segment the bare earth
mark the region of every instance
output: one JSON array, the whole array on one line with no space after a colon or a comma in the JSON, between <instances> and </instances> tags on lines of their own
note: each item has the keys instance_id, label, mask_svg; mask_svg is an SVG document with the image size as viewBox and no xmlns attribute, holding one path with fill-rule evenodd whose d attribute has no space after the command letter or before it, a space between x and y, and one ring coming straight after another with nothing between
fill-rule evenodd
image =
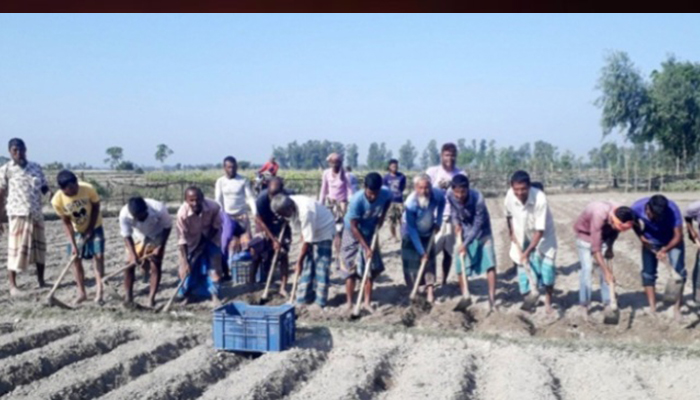
<instances>
[{"instance_id":1,"label":"bare earth","mask_svg":"<svg viewBox=\"0 0 700 400\"><path fill-rule=\"evenodd\" d=\"M621 315L618 326L603 325L602 307L593 310L587 321L578 313L578 262L571 225L587 202L596 199L613 199L630 203L642 195L604 194L550 195L559 243L556 303L561 318L547 318L541 305L535 313L521 312L516 278L507 255L507 237L501 199L488 199L495 237L498 263L498 312L487 314L485 277L471 280L472 293L479 299L466 314L452 311L460 293L453 272L448 285L437 289L438 303L430 310L409 306L401 268L399 245L384 229L381 240L387 270L377 283L373 300L379 304L375 311L352 323L345 308L343 283L334 276L327 310L297 309L298 342L291 351L254 357L212 351L210 301L176 308L168 315L122 308L119 295L109 290L107 304L100 307L89 301L73 312L42 305L48 289L36 289L32 274L20 275L19 284L27 291L19 298L10 298L6 280L0 286L0 398L17 399L280 399L477 399L697 399L700 394L698 328L700 321L697 307L684 306L682 322L673 322L669 308L661 303L658 317L645 312L646 301L641 291L639 244L633 233L625 233L615 246L615 267ZM57 221L46 224L49 246L47 279L51 284L67 261L64 236ZM108 243L106 272L117 270L124 262L124 250L115 219L105 219ZM162 288L157 301L163 304L177 286L174 233L169 245ZM260 296L260 286L250 293L245 286L226 287L226 298L242 300ZM56 295L68 303L76 293L70 274ZM683 208L700 194L681 193L668 196ZM687 246L686 267L691 273L696 257L695 249ZM145 302L148 285L138 282L138 301ZM111 280L111 286L123 293L121 276ZM662 269L657 289L661 293L667 277ZM286 301L275 294L272 305ZM685 294L688 300L691 286L688 281Z\"/></svg>"}]
</instances>

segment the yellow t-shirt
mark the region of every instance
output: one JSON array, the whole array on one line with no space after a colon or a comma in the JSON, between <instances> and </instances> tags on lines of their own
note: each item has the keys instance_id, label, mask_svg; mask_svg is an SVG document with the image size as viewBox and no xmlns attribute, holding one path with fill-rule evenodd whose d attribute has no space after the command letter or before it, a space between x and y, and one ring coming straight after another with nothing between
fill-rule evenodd
<instances>
[{"instance_id":1,"label":"yellow t-shirt","mask_svg":"<svg viewBox=\"0 0 700 400\"><path fill-rule=\"evenodd\" d=\"M60 189L53 197L51 203L57 214L62 217L69 217L76 232L83 233L87 230L94 203L98 203L100 199L95 189L90 184L83 182L79 182L79 188L78 193L74 196L67 196ZM94 228L102 227L102 218L101 213L98 217Z\"/></svg>"}]
</instances>

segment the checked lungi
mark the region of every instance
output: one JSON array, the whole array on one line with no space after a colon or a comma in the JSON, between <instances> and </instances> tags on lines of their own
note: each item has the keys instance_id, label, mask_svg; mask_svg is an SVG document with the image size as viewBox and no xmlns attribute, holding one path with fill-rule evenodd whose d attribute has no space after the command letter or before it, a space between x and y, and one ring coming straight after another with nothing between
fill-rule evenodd
<instances>
[{"instance_id":1,"label":"checked lungi","mask_svg":"<svg viewBox=\"0 0 700 400\"><path fill-rule=\"evenodd\" d=\"M314 302L321 307L325 307L327 301L330 282L330 268L332 253L332 240L323 241L309 244L309 252L305 258L298 284L297 291L297 303L301 304Z\"/></svg>"},{"instance_id":2,"label":"checked lungi","mask_svg":"<svg viewBox=\"0 0 700 400\"><path fill-rule=\"evenodd\" d=\"M41 264L45 264L46 248L45 230L43 217L38 218L34 218L27 216L10 216L9 220L8 243L8 255L7 266L10 271L21 272L26 270L29 264L34 263Z\"/></svg>"}]
</instances>

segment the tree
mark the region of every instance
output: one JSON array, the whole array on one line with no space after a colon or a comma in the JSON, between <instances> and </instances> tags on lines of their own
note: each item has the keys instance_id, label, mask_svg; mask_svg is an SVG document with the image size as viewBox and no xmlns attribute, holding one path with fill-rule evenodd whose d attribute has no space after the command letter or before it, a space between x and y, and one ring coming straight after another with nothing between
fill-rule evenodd
<instances>
[{"instance_id":1,"label":"tree","mask_svg":"<svg viewBox=\"0 0 700 400\"><path fill-rule=\"evenodd\" d=\"M155 159L161 163L162 164L164 164L165 160L174 153L166 144L160 144L158 145L157 146L157 150L155 154Z\"/></svg>"},{"instance_id":2,"label":"tree","mask_svg":"<svg viewBox=\"0 0 700 400\"><path fill-rule=\"evenodd\" d=\"M649 98L647 86L640 74L625 52L616 51L610 54L605 59L606 65L602 68L597 87L602 93L595 103L602 111L601 123L603 130L603 136L607 136L615 129L619 129L626 139L636 143L650 140L646 123L650 109Z\"/></svg>"},{"instance_id":3,"label":"tree","mask_svg":"<svg viewBox=\"0 0 700 400\"><path fill-rule=\"evenodd\" d=\"M383 165L383 156L381 152L380 147L376 142L372 142L369 147L367 159L367 164L368 168L373 169L381 169Z\"/></svg>"},{"instance_id":4,"label":"tree","mask_svg":"<svg viewBox=\"0 0 700 400\"><path fill-rule=\"evenodd\" d=\"M457 165L463 168L469 168L476 158L476 148L473 146L466 146L466 142L465 139L459 139L457 143L458 152L457 159Z\"/></svg>"},{"instance_id":5,"label":"tree","mask_svg":"<svg viewBox=\"0 0 700 400\"><path fill-rule=\"evenodd\" d=\"M358 147L357 145L353 143L354 144L349 144L345 147L346 153L346 162L345 160L346 165L351 167L353 168L357 168L358 166L359 153L358 152Z\"/></svg>"},{"instance_id":6,"label":"tree","mask_svg":"<svg viewBox=\"0 0 700 400\"><path fill-rule=\"evenodd\" d=\"M421 167L426 170L430 166L436 165L440 163L440 154L437 147L437 143L435 140L431 140L426 147L423 152L421 158Z\"/></svg>"},{"instance_id":7,"label":"tree","mask_svg":"<svg viewBox=\"0 0 700 400\"><path fill-rule=\"evenodd\" d=\"M104 162L109 165L111 169L116 169L121 163L123 159L123 148L115 146L107 149L106 152L108 158L105 159Z\"/></svg>"},{"instance_id":8,"label":"tree","mask_svg":"<svg viewBox=\"0 0 700 400\"><path fill-rule=\"evenodd\" d=\"M399 161L402 168L409 170L413 169L415 165L415 160L418 154L417 151L409 139L405 144L400 147L399 152Z\"/></svg>"}]
</instances>

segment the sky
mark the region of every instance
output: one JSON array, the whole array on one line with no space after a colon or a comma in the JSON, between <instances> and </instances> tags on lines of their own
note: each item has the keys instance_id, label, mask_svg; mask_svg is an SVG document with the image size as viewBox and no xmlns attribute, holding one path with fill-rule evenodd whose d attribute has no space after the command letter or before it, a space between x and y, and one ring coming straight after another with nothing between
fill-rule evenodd
<instances>
[{"instance_id":1,"label":"sky","mask_svg":"<svg viewBox=\"0 0 700 400\"><path fill-rule=\"evenodd\" d=\"M126 160L153 166L156 144L165 143L175 151L167 164L217 163L228 154L259 164L269 157L273 146L312 139L357 143L363 162L370 142L385 142L394 152L409 139L421 152L431 138L440 143L461 138L496 140L498 146L545 140L581 155L602 142L599 111L593 103L598 95L595 85L607 52L623 49L646 76L671 54L682 60L698 61L699 15L6 15L0 15L0 132L4 138L21 137L27 142L29 158L42 163L56 161L104 166L106 147L123 146Z\"/></svg>"}]
</instances>

